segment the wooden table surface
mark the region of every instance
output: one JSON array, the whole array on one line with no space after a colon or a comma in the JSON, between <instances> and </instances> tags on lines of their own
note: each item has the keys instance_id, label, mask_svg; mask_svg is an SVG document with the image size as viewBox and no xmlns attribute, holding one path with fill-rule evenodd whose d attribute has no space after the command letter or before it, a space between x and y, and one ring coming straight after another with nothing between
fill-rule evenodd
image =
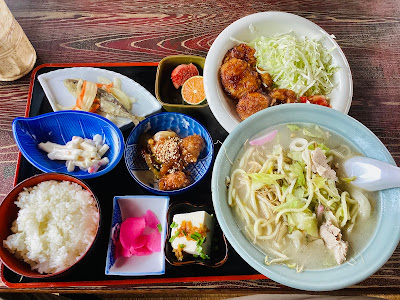
<instances>
[{"instance_id":1,"label":"wooden table surface","mask_svg":"<svg viewBox=\"0 0 400 300\"><path fill-rule=\"evenodd\" d=\"M154 0L118 1L72 0L68 1L46 0L41 1L27 0L5 0L9 7L29 38L37 52L37 64L53 63L157 62L167 55L180 54L193 54L205 57L214 39L229 24L244 16L261 11L284 11L297 14L314 22L336 37L350 64L354 83L354 96L349 114L372 130L382 141L391 153L398 164L400 163L400 6L399 0L362 0L312 1L308 0L286 1L267 0L259 1L212 1L196 0L160 1ZM11 122L15 117L24 116L29 87L29 75L14 82L0 82L0 196L1 200L11 190L17 162L18 150L14 142L11 130ZM265 293L296 292L267 279L215 282L199 282L116 287L119 292L136 292L151 291L159 293L181 290L198 293L203 291ZM339 294L400 294L400 251L399 247L388 262L370 278L354 286L334 293ZM110 292L109 288L88 288L84 291L92 290ZM56 291L50 288L41 290Z\"/></svg>"}]
</instances>

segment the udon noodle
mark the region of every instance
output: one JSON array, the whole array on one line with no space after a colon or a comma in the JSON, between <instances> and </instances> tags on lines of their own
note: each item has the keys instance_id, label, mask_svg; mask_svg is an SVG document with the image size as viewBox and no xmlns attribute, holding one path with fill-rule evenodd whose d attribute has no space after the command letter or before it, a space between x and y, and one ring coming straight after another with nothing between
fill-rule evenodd
<instances>
[{"instance_id":1,"label":"udon noodle","mask_svg":"<svg viewBox=\"0 0 400 300\"><path fill-rule=\"evenodd\" d=\"M228 201L234 212L239 226L252 243L266 254L265 264L282 263L299 271L305 269L325 268L348 261L350 256L361 251L372 232L375 214L368 199L374 196L353 187L349 183L355 178L347 178L341 171L341 164L348 158L356 154L351 145L342 138L315 125L291 125L270 128L269 131L278 130L277 136L271 141L259 146L252 146L247 143L234 163L229 180Z\"/></svg>"}]
</instances>

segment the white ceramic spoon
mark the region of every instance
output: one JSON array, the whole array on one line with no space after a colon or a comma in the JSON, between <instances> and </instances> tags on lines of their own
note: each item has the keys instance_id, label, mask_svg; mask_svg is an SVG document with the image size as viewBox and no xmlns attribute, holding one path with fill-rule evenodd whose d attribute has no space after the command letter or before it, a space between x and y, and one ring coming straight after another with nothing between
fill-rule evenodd
<instances>
[{"instance_id":1,"label":"white ceramic spoon","mask_svg":"<svg viewBox=\"0 0 400 300\"><path fill-rule=\"evenodd\" d=\"M344 164L344 169L348 177L356 176L356 180L350 182L356 186L368 191L374 191L397 187L400 187L400 168L384 162L370 158L358 156L356 156L347 160Z\"/></svg>"}]
</instances>

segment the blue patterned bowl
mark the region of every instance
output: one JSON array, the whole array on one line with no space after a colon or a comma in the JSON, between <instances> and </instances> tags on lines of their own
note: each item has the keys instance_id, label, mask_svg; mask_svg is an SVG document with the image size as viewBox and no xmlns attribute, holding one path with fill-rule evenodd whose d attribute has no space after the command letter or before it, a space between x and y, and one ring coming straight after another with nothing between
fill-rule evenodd
<instances>
[{"instance_id":1,"label":"blue patterned bowl","mask_svg":"<svg viewBox=\"0 0 400 300\"><path fill-rule=\"evenodd\" d=\"M204 176L207 172L212 162L214 148L212 139L210 135L203 125L193 118L183 114L170 112L164 112L148 117L137 125L130 134L126 142L124 155L127 168L134 179L145 189L153 193L160 195L172 195L184 192L196 185ZM159 190L157 181L144 160L141 153L144 146L138 142L143 134L151 136L158 132L165 130L172 130L181 138L195 134L201 135L205 142L205 146L200 155L196 163L189 165L186 169L190 176L191 184L183 189L168 191Z\"/></svg>"},{"instance_id":2,"label":"blue patterned bowl","mask_svg":"<svg viewBox=\"0 0 400 300\"><path fill-rule=\"evenodd\" d=\"M122 133L117 126L107 119L96 114L80 111L59 111L45 114L29 118L17 118L13 120L12 127L14 138L20 151L29 162L37 168L44 172L53 172L69 174L82 179L97 177L102 175L113 169L118 163L122 157L124 146ZM100 168L98 172L90 174L77 168L72 172L68 172L64 161L51 160L47 157L47 153L38 148L39 143L48 141L60 144L65 144L72 139L73 136L79 136L83 138L93 138L94 134L99 134L103 136L104 141L110 148L104 156L108 157L110 162L104 167Z\"/></svg>"}]
</instances>

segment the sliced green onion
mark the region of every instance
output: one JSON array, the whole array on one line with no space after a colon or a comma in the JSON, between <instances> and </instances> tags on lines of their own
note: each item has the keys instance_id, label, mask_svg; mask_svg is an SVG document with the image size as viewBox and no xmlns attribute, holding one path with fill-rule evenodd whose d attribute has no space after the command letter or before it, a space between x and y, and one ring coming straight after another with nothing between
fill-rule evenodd
<instances>
[{"instance_id":1,"label":"sliced green onion","mask_svg":"<svg viewBox=\"0 0 400 300\"><path fill-rule=\"evenodd\" d=\"M169 240L170 243L171 241L171 244L180 233L179 231L175 231L177 232L173 235L175 236L172 236Z\"/></svg>"},{"instance_id":2,"label":"sliced green onion","mask_svg":"<svg viewBox=\"0 0 400 300\"><path fill-rule=\"evenodd\" d=\"M207 254L203 253L201 253L200 256L202 259L210 259L210 258Z\"/></svg>"}]
</instances>

